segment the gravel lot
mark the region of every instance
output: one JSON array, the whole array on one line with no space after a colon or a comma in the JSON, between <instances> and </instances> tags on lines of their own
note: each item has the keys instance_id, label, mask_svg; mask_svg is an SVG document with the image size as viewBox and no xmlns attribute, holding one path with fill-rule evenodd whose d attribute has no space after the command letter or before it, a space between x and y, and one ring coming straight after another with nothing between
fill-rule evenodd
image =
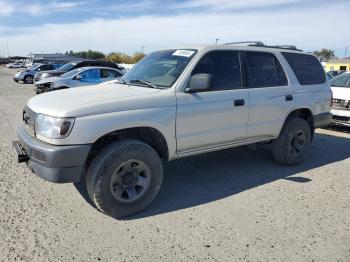
<instances>
[{"instance_id":1,"label":"gravel lot","mask_svg":"<svg viewBox=\"0 0 350 262\"><path fill-rule=\"evenodd\" d=\"M15 130L21 123L21 113L27 99L34 94L34 86L15 83L12 79L15 70L0 68L0 261L207 261L350 261L350 129L318 130L308 160L302 165L295 167L284 167L274 163L267 147L259 147L255 150L240 148L207 154L171 162L166 165L164 184L159 196L147 210L127 220L116 220L98 212L88 203L73 184L52 184L37 177L28 170L24 164L15 164L10 143L16 137Z\"/></svg>"}]
</instances>

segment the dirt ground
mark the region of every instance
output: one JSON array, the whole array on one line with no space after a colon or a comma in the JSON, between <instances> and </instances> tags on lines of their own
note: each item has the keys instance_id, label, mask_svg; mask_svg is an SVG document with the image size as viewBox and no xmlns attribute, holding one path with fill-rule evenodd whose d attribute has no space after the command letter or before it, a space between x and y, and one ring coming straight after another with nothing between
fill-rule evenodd
<instances>
[{"instance_id":1,"label":"dirt ground","mask_svg":"<svg viewBox=\"0 0 350 262\"><path fill-rule=\"evenodd\" d=\"M21 123L21 113L27 99L34 95L34 86L13 82L12 77L16 70L0 68L0 261L215 261L350 261L350 130L342 128L330 130L318 129L307 161L298 167L285 167L275 163L267 147L262 147L252 150L245 147L206 154L170 162L165 167L164 184L156 201L143 212L126 220L116 220L97 211L84 199L83 191L72 184L55 184L44 181L31 173L25 164L15 164L10 142L16 138L16 129Z\"/></svg>"}]
</instances>

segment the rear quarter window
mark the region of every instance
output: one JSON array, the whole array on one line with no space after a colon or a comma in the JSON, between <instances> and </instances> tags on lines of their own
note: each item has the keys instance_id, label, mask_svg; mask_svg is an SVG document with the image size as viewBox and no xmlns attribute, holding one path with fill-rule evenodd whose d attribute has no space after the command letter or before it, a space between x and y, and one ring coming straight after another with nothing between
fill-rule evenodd
<instances>
[{"instance_id":1,"label":"rear quarter window","mask_svg":"<svg viewBox=\"0 0 350 262\"><path fill-rule=\"evenodd\" d=\"M284 56L294 72L298 80L301 85L309 85L320 84L325 83L326 79L324 71L320 63L317 58L311 55L295 53L282 52L283 57Z\"/></svg>"}]
</instances>

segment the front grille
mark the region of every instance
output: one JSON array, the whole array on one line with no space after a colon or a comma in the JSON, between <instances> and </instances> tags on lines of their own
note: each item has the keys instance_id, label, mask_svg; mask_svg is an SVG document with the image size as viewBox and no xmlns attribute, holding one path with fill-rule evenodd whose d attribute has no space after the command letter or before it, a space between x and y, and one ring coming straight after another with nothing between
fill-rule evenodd
<instances>
[{"instance_id":1,"label":"front grille","mask_svg":"<svg viewBox=\"0 0 350 262\"><path fill-rule=\"evenodd\" d=\"M23 111L23 118L24 126L29 133L34 136L34 127L35 123L36 113L29 108L30 107L25 106L24 110Z\"/></svg>"},{"instance_id":2,"label":"front grille","mask_svg":"<svg viewBox=\"0 0 350 262\"><path fill-rule=\"evenodd\" d=\"M332 107L336 109L344 109L349 110L350 105L350 101L349 100L337 99L333 99L333 105Z\"/></svg>"}]
</instances>

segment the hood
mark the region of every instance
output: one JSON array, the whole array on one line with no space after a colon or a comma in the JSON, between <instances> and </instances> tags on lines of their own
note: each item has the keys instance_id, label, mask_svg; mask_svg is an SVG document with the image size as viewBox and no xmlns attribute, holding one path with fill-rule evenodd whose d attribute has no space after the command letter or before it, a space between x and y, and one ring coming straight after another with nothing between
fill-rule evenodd
<instances>
[{"instance_id":1,"label":"hood","mask_svg":"<svg viewBox=\"0 0 350 262\"><path fill-rule=\"evenodd\" d=\"M331 89L333 93L333 98L338 99L346 100L350 100L350 87L333 87L332 85Z\"/></svg>"},{"instance_id":2,"label":"hood","mask_svg":"<svg viewBox=\"0 0 350 262\"><path fill-rule=\"evenodd\" d=\"M167 92L171 92L169 89L163 90L144 87L124 85L120 84L102 86L98 85L60 90L46 93L35 96L28 101L27 106L35 112L58 117L79 117L120 111L140 109L144 108L170 106L175 103L174 96L161 96Z\"/></svg>"},{"instance_id":3,"label":"hood","mask_svg":"<svg viewBox=\"0 0 350 262\"><path fill-rule=\"evenodd\" d=\"M51 77L52 76L59 76L67 72L68 71L54 70L48 70L46 71L41 71L40 70L39 75L42 75L44 73L49 73Z\"/></svg>"},{"instance_id":4,"label":"hood","mask_svg":"<svg viewBox=\"0 0 350 262\"><path fill-rule=\"evenodd\" d=\"M51 83L59 80L63 78L58 77L54 76L56 77L52 77L44 78L36 82L35 81L35 85L40 85L48 83Z\"/></svg>"}]
</instances>

